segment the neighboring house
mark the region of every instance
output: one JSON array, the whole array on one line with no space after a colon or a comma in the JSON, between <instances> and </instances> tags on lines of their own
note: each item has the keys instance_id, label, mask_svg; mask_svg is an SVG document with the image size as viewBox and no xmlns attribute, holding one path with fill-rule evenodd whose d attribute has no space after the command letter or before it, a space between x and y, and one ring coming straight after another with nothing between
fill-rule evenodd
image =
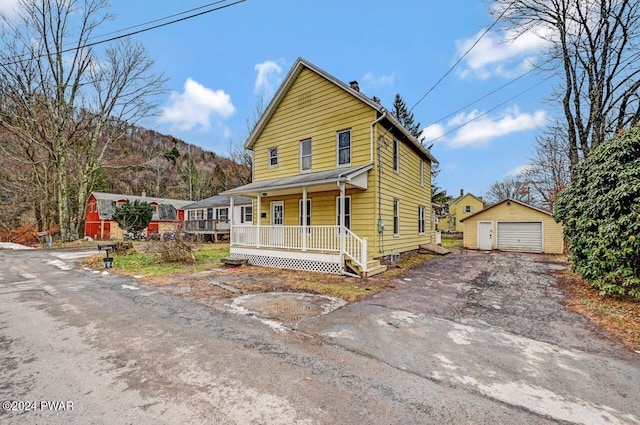
<instances>
[{"instance_id":1,"label":"neighboring house","mask_svg":"<svg viewBox=\"0 0 640 425\"><path fill-rule=\"evenodd\" d=\"M185 232L196 235L201 240L215 242L228 237L230 230L230 196L216 195L200 201L189 204L183 207L185 220L182 227ZM233 221L240 224L249 223L253 223L253 213L252 198L236 197L233 211Z\"/></svg>"},{"instance_id":2,"label":"neighboring house","mask_svg":"<svg viewBox=\"0 0 640 425\"><path fill-rule=\"evenodd\" d=\"M483 209L484 207L484 202L479 198L470 193L465 194L461 189L459 197L451 201L447 206L445 214L439 217L437 229L442 231L451 232L463 232L464 228L463 219Z\"/></svg>"},{"instance_id":3,"label":"neighboring house","mask_svg":"<svg viewBox=\"0 0 640 425\"><path fill-rule=\"evenodd\" d=\"M564 241L562 224L556 222L550 213L513 199L507 199L463 219L465 228L463 239L464 248L486 250L494 250L559 254L564 253Z\"/></svg>"},{"instance_id":4,"label":"neighboring house","mask_svg":"<svg viewBox=\"0 0 640 425\"><path fill-rule=\"evenodd\" d=\"M181 209L192 201L147 197L144 193L140 196L96 192L92 192L88 200L85 218L85 236L101 240L119 240L123 238L124 232L112 218L115 208L127 202L148 202L154 209L152 220L146 230L148 237L152 232L162 233L169 230L174 230L179 223L185 218Z\"/></svg>"},{"instance_id":5,"label":"neighboring house","mask_svg":"<svg viewBox=\"0 0 640 425\"><path fill-rule=\"evenodd\" d=\"M355 81L347 85L303 59L297 59L246 142L245 147L253 151L253 178L250 184L223 192L233 198L239 195L253 198L256 212L253 216L253 223L243 224L233 221L230 245L231 257L248 258L250 264L296 269L369 276L385 269L377 259L395 260L402 253L417 250L419 245L434 241L431 208L431 164L438 161L379 104L361 93Z\"/></svg>"}]
</instances>

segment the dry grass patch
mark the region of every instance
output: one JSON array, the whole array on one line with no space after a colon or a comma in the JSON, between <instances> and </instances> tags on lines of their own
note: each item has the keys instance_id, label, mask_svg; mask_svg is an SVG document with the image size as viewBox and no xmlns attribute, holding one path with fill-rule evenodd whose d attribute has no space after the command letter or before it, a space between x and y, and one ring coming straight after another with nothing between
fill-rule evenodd
<instances>
[{"instance_id":1,"label":"dry grass patch","mask_svg":"<svg viewBox=\"0 0 640 425\"><path fill-rule=\"evenodd\" d=\"M605 329L618 338L629 348L640 354L640 300L627 297L609 297L601 295L576 274L568 272L558 277L565 283L566 303L569 309L587 318L598 326Z\"/></svg>"}]
</instances>

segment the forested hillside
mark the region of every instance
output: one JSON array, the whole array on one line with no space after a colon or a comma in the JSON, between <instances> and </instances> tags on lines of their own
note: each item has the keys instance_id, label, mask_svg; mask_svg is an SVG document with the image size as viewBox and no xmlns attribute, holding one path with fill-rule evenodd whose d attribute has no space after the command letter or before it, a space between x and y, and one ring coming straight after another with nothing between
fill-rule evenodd
<instances>
[{"instance_id":1,"label":"forested hillside","mask_svg":"<svg viewBox=\"0 0 640 425\"><path fill-rule=\"evenodd\" d=\"M249 182L251 176L250 163L240 148L229 149L225 152L211 152L168 135L138 127L131 127L125 134L110 145L105 160L92 185L92 190L108 192L139 195L144 192L149 196L194 200L200 200L226 190ZM34 231L48 229L55 231L57 220L57 201L55 195L54 182L48 169L47 152L38 152L35 147L31 152L24 149L12 149L22 145L12 142L12 136L0 128L1 165L0 170L0 240L26 242L33 239ZM86 160L78 151L78 156L68 165L71 169Z\"/></svg>"}]
</instances>

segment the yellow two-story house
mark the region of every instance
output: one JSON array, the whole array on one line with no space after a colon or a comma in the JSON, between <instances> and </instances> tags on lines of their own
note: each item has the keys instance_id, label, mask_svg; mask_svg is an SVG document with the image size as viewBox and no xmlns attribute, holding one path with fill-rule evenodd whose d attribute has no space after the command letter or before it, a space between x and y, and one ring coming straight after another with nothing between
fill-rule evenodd
<instances>
[{"instance_id":1,"label":"yellow two-story house","mask_svg":"<svg viewBox=\"0 0 640 425\"><path fill-rule=\"evenodd\" d=\"M484 201L470 193L465 194L463 190L461 190L460 196L449 203L448 208L448 213L439 219L437 228L442 231L453 232L464 232L464 224L462 220L467 217L480 211L484 208Z\"/></svg>"},{"instance_id":2,"label":"yellow two-story house","mask_svg":"<svg viewBox=\"0 0 640 425\"><path fill-rule=\"evenodd\" d=\"M350 275L370 276L386 269L379 260L394 260L404 253L416 250L419 245L433 241L435 229L431 212L431 164L437 160L380 105L360 92L356 81L347 85L304 59L297 59L244 145L253 152L253 180L250 184L226 191L223 195L252 197L255 209L251 223L231 223L230 256L246 258L251 264Z\"/></svg>"}]
</instances>

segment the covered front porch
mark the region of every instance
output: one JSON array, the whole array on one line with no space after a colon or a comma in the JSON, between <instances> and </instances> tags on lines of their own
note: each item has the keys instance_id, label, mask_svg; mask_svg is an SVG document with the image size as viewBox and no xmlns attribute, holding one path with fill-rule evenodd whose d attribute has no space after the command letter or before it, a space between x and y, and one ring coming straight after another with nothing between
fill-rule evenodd
<instances>
[{"instance_id":1,"label":"covered front porch","mask_svg":"<svg viewBox=\"0 0 640 425\"><path fill-rule=\"evenodd\" d=\"M372 166L367 166L313 173L253 183L225 192L233 200L236 195L253 197L256 212L251 223L240 224L231 222L230 245L230 256L236 258L243 258L254 265L362 276L370 276L374 272L383 271L380 263L368 258L368 238L357 235L351 228L351 197L366 192L368 172Z\"/></svg>"}]
</instances>

